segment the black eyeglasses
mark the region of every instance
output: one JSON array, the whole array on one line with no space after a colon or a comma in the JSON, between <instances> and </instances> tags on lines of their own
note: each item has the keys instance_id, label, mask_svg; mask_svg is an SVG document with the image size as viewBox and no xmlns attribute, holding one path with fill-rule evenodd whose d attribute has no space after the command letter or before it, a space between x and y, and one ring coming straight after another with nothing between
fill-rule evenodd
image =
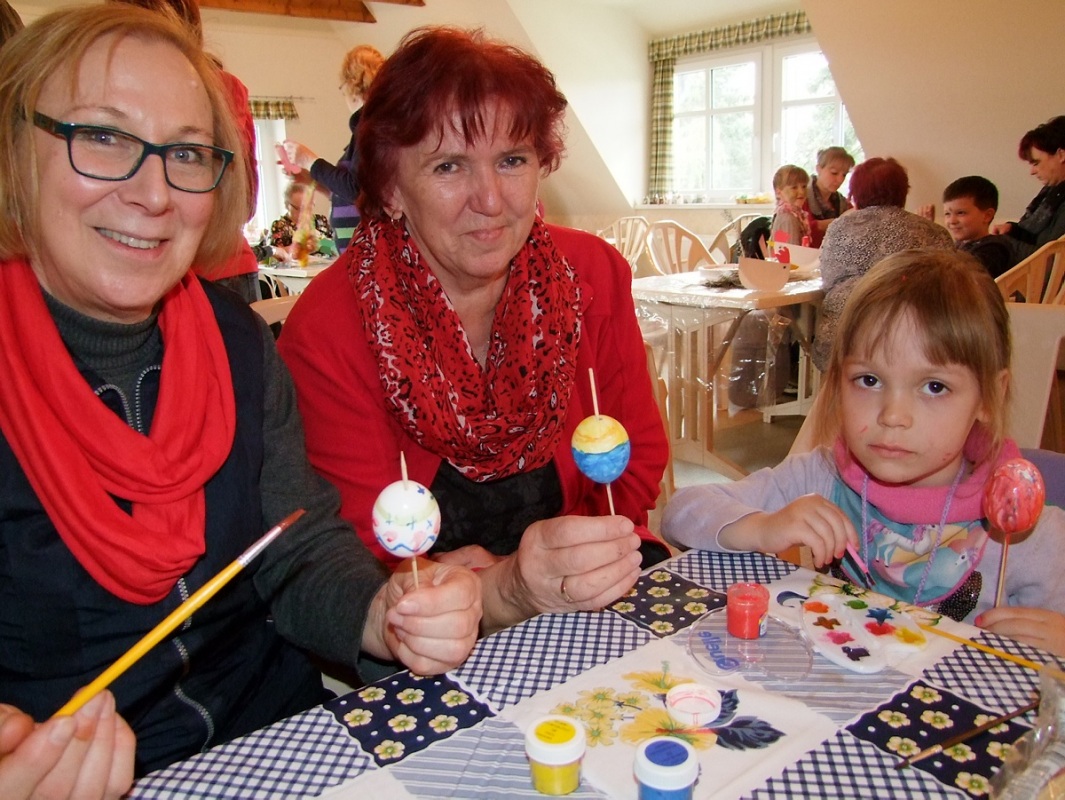
<instances>
[{"instance_id":1,"label":"black eyeglasses","mask_svg":"<svg viewBox=\"0 0 1065 800\"><path fill-rule=\"evenodd\" d=\"M188 143L153 144L131 134L111 127L61 122L35 111L32 120L37 127L67 141L70 164L77 173L90 178L109 181L122 181L131 178L139 169L149 155L157 155L163 160L166 183L177 190L193 193L206 193L216 188L234 155L231 151L208 145Z\"/></svg>"}]
</instances>

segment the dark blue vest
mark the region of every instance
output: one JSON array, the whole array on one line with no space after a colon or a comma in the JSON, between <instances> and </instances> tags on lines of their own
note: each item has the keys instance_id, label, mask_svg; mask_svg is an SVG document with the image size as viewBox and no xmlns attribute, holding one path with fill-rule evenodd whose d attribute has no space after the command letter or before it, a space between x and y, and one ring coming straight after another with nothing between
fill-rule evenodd
<instances>
[{"instance_id":1,"label":"dark blue vest","mask_svg":"<svg viewBox=\"0 0 1065 800\"><path fill-rule=\"evenodd\" d=\"M221 469L206 485L206 553L161 602L145 606L126 603L107 592L77 563L56 532L5 439L0 435L0 702L13 704L41 721L56 711L78 688L92 680L187 597L247 548L263 533L259 480L263 459L264 380L261 331L248 307L206 286L227 349L236 397L237 423L234 447ZM165 641L159 644L112 685L120 712L137 734L137 774L150 771L314 705L323 698L319 676L303 655L277 636L267 606L254 589L254 562ZM143 382L140 401L151 411L158 397L158 370L154 370ZM123 413L112 392L102 395L118 414ZM96 388L102 380L85 368L85 378Z\"/></svg>"}]
</instances>

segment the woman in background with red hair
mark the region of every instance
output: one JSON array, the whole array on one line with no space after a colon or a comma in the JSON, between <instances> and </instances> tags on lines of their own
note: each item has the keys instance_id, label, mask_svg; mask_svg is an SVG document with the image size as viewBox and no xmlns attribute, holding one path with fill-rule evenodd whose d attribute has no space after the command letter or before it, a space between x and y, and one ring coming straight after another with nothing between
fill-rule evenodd
<instances>
[{"instance_id":1,"label":"woman in background with red hair","mask_svg":"<svg viewBox=\"0 0 1065 800\"><path fill-rule=\"evenodd\" d=\"M907 249L926 247L953 250L953 241L945 228L904 209L909 187L908 176L904 167L893 158L871 158L856 167L850 180L850 200L855 209L834 221L825 234L821 249L820 266L825 296L811 353L818 370L825 371L838 320L854 284L875 264L888 255Z\"/></svg>"}]
</instances>

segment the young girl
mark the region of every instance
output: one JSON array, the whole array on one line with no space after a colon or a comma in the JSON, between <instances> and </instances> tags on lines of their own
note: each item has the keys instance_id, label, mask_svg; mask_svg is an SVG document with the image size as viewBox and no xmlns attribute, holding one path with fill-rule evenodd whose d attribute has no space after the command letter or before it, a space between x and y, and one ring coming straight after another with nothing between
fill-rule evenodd
<instances>
[{"instance_id":1,"label":"young girl","mask_svg":"<svg viewBox=\"0 0 1065 800\"><path fill-rule=\"evenodd\" d=\"M981 507L984 486L995 466L1020 452L1004 435L1009 387L1010 327L1005 305L990 275L970 255L951 251L910 250L885 258L860 281L845 306L822 391L817 440L827 444L813 452L790 456L776 468L762 470L734 483L690 487L677 492L665 510L662 533L673 544L728 552L754 550L776 554L794 545L808 545L818 567L837 559L846 578L859 585L864 580L844 552L849 541L869 567L871 589L1065 656L1065 573L1058 560L1065 530L1065 511L1048 505L1031 535L1011 538L1003 606L992 610L1002 546L989 536Z\"/></svg>"},{"instance_id":2,"label":"young girl","mask_svg":"<svg viewBox=\"0 0 1065 800\"><path fill-rule=\"evenodd\" d=\"M811 234L807 213L804 208L810 176L801 167L786 164L777 170L773 178L773 187L776 195L777 205L771 224L771 239L776 240L778 231L786 234L786 241L790 244L801 245Z\"/></svg>"}]
</instances>

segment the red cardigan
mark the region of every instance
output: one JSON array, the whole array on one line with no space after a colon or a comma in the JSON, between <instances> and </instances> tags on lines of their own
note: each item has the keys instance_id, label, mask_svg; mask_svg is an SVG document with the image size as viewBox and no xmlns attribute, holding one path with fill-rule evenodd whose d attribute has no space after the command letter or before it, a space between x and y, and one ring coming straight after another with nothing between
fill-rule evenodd
<instances>
[{"instance_id":1,"label":"red cardigan","mask_svg":"<svg viewBox=\"0 0 1065 800\"><path fill-rule=\"evenodd\" d=\"M299 407L305 425L308 455L314 467L341 491L341 516L351 522L372 551L382 560L393 565L397 560L380 547L371 529L371 509L378 494L387 484L400 479L400 450L404 453L410 478L430 487L442 460L413 441L384 406L377 362L367 343L347 270L347 258L343 258L312 281L287 318L278 347L295 381ZM600 412L615 417L627 428L633 454L624 474L611 485L617 513L633 519L642 538L658 541L646 528L648 510L654 506L669 453L662 421L651 389L643 345L631 293L631 268L618 252L600 238L582 231L548 226L555 243L573 266L581 283L584 312L578 357L576 389L571 395L564 431L554 456L563 494L563 515L603 515L609 513L605 489L578 472L569 447L573 430L584 417L593 413L587 368L594 367Z\"/></svg>"}]
</instances>

